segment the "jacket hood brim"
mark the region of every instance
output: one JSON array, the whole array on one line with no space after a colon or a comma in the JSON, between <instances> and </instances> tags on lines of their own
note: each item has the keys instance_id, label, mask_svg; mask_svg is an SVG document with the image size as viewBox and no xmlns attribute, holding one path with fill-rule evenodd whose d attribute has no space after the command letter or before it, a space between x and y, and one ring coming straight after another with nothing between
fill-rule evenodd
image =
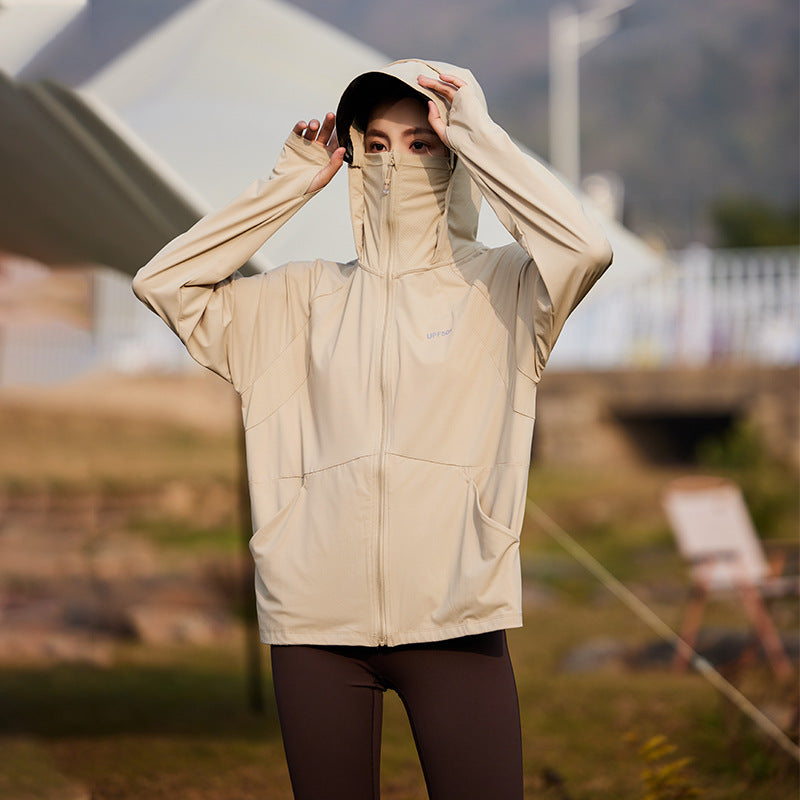
<instances>
[{"instance_id":1,"label":"jacket hood brim","mask_svg":"<svg viewBox=\"0 0 800 800\"><path fill-rule=\"evenodd\" d=\"M352 165L354 157L353 127L359 112L366 106L372 106L383 96L389 93L393 83L399 88L410 89L424 101L432 100L437 104L442 119L447 120L449 109L447 102L438 94L427 89L419 84L417 79L420 74L437 80L442 73L456 76L473 86L479 96L483 99L482 93L473 76L468 70L442 62L425 61L417 59L405 59L393 62L378 70L361 74L351 81L342 94L336 111L336 128L339 144L346 148L345 161Z\"/></svg>"}]
</instances>

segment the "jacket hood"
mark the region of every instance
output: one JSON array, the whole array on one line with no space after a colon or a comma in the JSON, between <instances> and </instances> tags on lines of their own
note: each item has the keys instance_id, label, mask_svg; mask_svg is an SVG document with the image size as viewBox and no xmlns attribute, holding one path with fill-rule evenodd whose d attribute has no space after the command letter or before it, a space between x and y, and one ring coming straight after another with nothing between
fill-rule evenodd
<instances>
[{"instance_id":1,"label":"jacket hood","mask_svg":"<svg viewBox=\"0 0 800 800\"><path fill-rule=\"evenodd\" d=\"M443 98L419 85L417 79L420 74L436 79L442 74L450 74L463 79L485 108L485 98L471 71L447 63L405 58L356 77L343 92L337 109L336 126L340 144L346 148L345 159L349 165L349 180L351 215L357 254L361 264L376 271L386 271L389 252L395 254L392 272L397 274L466 257L475 250L481 194L454 152L447 158L388 153L368 154L364 151L363 131L358 121L359 111L378 102L393 80L437 104L442 119L448 124L451 107ZM387 215L392 215L391 224L387 224Z\"/></svg>"}]
</instances>

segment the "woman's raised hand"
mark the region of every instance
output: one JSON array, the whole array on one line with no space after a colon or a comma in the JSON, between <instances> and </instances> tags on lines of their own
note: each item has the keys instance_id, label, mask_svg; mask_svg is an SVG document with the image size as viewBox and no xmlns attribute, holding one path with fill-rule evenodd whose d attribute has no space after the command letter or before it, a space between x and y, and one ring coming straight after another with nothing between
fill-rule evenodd
<instances>
[{"instance_id":1,"label":"woman's raised hand","mask_svg":"<svg viewBox=\"0 0 800 800\"><path fill-rule=\"evenodd\" d=\"M312 119L307 123L301 120L297 122L293 129L294 133L322 147L328 152L330 159L327 165L322 168L312 180L307 189L307 193L319 190L326 186L342 165L345 149L339 146L335 131L335 115L329 111L321 124L318 119Z\"/></svg>"},{"instance_id":2,"label":"woman's raised hand","mask_svg":"<svg viewBox=\"0 0 800 800\"><path fill-rule=\"evenodd\" d=\"M451 104L458 90L468 84L455 76L440 73L438 80L422 75L418 75L418 83L422 86L437 93ZM428 119L433 129L446 146L450 147L446 132L446 124L442 118L435 102L428 100L429 111Z\"/></svg>"}]
</instances>

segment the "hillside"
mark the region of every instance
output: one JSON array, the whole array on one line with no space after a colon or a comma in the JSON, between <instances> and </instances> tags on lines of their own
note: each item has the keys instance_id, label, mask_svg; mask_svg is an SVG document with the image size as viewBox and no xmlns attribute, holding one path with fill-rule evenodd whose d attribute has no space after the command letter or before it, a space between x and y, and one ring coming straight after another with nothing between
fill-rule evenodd
<instances>
[{"instance_id":1,"label":"hillside","mask_svg":"<svg viewBox=\"0 0 800 800\"><path fill-rule=\"evenodd\" d=\"M612 169L623 177L626 193L626 222L638 233L663 239L669 246L679 247L696 240L714 243L708 217L710 202L726 195L759 197L787 209L798 204L798 7L793 0L640 0L622 14L620 30L585 55L581 61L583 173ZM555 0L463 0L456 5L406 0L402 4L361 0L294 0L295 4L394 57L417 55L470 66L486 90L493 116L521 140L545 156L548 150L547 99L548 13Z\"/></svg>"}]
</instances>

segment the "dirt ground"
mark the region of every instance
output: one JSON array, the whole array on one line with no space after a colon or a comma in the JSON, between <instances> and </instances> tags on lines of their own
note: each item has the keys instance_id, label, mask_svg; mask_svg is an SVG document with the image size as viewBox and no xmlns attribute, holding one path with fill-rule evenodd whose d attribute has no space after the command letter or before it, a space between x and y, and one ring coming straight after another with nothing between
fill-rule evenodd
<instances>
[{"instance_id":1,"label":"dirt ground","mask_svg":"<svg viewBox=\"0 0 800 800\"><path fill-rule=\"evenodd\" d=\"M177 641L202 643L229 636L236 623L230 613L218 611L229 605L241 558L237 493L237 401L229 385L212 374L200 369L182 374L150 375L97 375L56 387L26 387L0 390L0 415L5 421L0 440L0 662L9 658L38 662L87 661L98 664L110 663L115 640L133 637L156 644ZM199 545L195 542L197 526L209 532Z\"/></svg>"},{"instance_id":2,"label":"dirt ground","mask_svg":"<svg viewBox=\"0 0 800 800\"><path fill-rule=\"evenodd\" d=\"M91 374L86 377L54 386L0 387L0 414L6 408L23 406L47 413L68 413L120 417L134 420L165 422L191 426L210 432L232 433L236 429L238 400L231 386L222 379L205 369L197 367L179 373L129 374L113 372ZM226 413L228 406L232 413Z\"/></svg>"}]
</instances>

